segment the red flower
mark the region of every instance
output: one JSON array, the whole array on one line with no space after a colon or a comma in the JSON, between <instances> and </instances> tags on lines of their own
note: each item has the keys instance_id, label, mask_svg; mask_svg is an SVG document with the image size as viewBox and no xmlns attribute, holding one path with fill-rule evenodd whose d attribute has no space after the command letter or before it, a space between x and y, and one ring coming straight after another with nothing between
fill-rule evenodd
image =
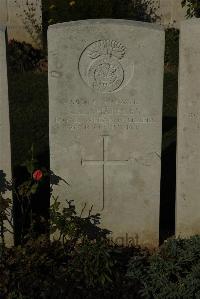
<instances>
[{"instance_id":1,"label":"red flower","mask_svg":"<svg viewBox=\"0 0 200 299\"><path fill-rule=\"evenodd\" d=\"M35 170L33 173L33 179L36 181L40 181L43 176L43 175L42 171L38 169L39 170Z\"/></svg>"}]
</instances>

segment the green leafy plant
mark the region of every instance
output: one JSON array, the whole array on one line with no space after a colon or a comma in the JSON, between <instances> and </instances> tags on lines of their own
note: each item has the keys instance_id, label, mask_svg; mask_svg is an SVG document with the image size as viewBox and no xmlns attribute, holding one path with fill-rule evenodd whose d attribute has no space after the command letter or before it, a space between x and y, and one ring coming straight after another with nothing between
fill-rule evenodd
<instances>
[{"instance_id":1,"label":"green leafy plant","mask_svg":"<svg viewBox=\"0 0 200 299\"><path fill-rule=\"evenodd\" d=\"M114 273L113 268L114 262L106 245L88 242L83 245L80 244L78 248L71 251L64 248L60 242L50 242L44 235L36 240L30 239L26 244L5 250L5 258L0 264L0 295L9 298L10 294L20 295L23 298L86 298L94 298L94 294L103 294L110 285L110 295L112 291L112 277Z\"/></svg>"},{"instance_id":2,"label":"green leafy plant","mask_svg":"<svg viewBox=\"0 0 200 299\"><path fill-rule=\"evenodd\" d=\"M59 233L59 240L61 240L63 245L69 243L74 246L79 242L84 242L87 240L94 240L105 239L110 232L110 231L105 229L101 229L98 225L100 222L100 214L94 214L96 215L91 214L92 209L91 208L87 217L82 217L82 211L79 216L75 210L75 206L73 201L66 201L68 207L64 207L60 212L60 203L57 198L53 197L53 202L50 209L51 229L51 233L54 234L57 230Z\"/></svg>"},{"instance_id":3,"label":"green leafy plant","mask_svg":"<svg viewBox=\"0 0 200 299\"><path fill-rule=\"evenodd\" d=\"M21 245L6 250L4 256L4 260L0 265L1 272L0 277L4 283L0 284L0 294L12 294L14 299L16 295L22 298L56 298L54 297L65 298L68 293L72 292L73 294L83 292L87 289L93 288L93 292L96 287L103 288L112 283L114 260L111 254L110 246L106 237L109 231L101 229L96 225L99 223L99 215L89 215L83 219L80 214L78 217L75 207L72 202L68 202L68 207L63 208L62 212L58 212L59 205L56 199L51 208L51 213L52 217L51 221L52 227L59 231L61 239L51 242L47 233L35 239L30 234ZM54 177L56 182L58 177Z\"/></svg>"},{"instance_id":4,"label":"green leafy plant","mask_svg":"<svg viewBox=\"0 0 200 299\"><path fill-rule=\"evenodd\" d=\"M200 236L195 236L188 239L170 239L164 243L164 244L156 254L131 258L128 268L127 275L131 279L140 283L140 287L139 294L146 298L199 298L200 292Z\"/></svg>"},{"instance_id":5,"label":"green leafy plant","mask_svg":"<svg viewBox=\"0 0 200 299\"><path fill-rule=\"evenodd\" d=\"M71 257L68 268L70 275L73 281L77 281L80 286L83 282L88 287L92 287L99 286L103 287L107 284L112 283L112 269L115 263L113 259L111 254L112 250L110 250L106 241L104 242L100 240L92 242L89 240L85 239L83 243L78 244L71 253Z\"/></svg>"},{"instance_id":6,"label":"green leafy plant","mask_svg":"<svg viewBox=\"0 0 200 299\"><path fill-rule=\"evenodd\" d=\"M200 236L195 236L188 239L172 238L167 241L156 252L151 253L147 250L139 248L122 248L111 245L108 239L109 231L99 227L100 221L100 214L92 215L92 207L89 211L87 217L82 216L83 212L77 212L73 201L66 201L66 206L61 209L59 199L55 196L50 209L51 219L51 233L58 233L58 239L51 241L48 234L42 234L36 238L31 234L20 245L10 248L4 248L4 255L0 262L0 298L19 298L23 299L34 298L99 298L155 298L199 298L200 294ZM31 197L37 189L31 187L36 183L41 183L46 170L42 171L33 155L33 149L31 149L31 159L25 163L30 176L25 185L21 184L22 192L20 196L27 199ZM2 171L1 190L3 195L6 191L10 187ZM50 172L52 184L58 184L63 179Z\"/></svg>"},{"instance_id":7,"label":"green leafy plant","mask_svg":"<svg viewBox=\"0 0 200 299\"><path fill-rule=\"evenodd\" d=\"M67 201L65 207L61 210L58 198L55 198L50 208L50 215L51 233L58 232L59 239L50 242L48 233L35 238L31 231L32 227L28 230L22 232L25 236L21 236L21 244L9 249L5 247L4 258L0 263L0 296L12 298L53 298L57 297L62 298L80 296L89 294L110 293L112 289L111 285L116 278L119 280L119 275L116 275L117 271L114 252L116 251L111 247L108 238L109 230L99 228L100 220L100 214L92 214L92 208L88 211L88 216L82 217L84 208L81 213L77 213L75 206L73 201ZM34 157L33 148L30 149L30 159L23 164L30 176L15 189L21 208L22 227L25 226L24 219L31 216L31 202L32 196L36 194L45 174L45 170L38 166L38 162ZM61 178L50 171L51 182L56 185L60 183ZM5 184L2 190L6 190L7 186Z\"/></svg>"},{"instance_id":8,"label":"green leafy plant","mask_svg":"<svg viewBox=\"0 0 200 299\"><path fill-rule=\"evenodd\" d=\"M186 16L189 18L194 17L199 18L200 16L200 4L199 0L183 0L181 1L182 7L186 7L187 8L186 12Z\"/></svg>"},{"instance_id":9,"label":"green leafy plant","mask_svg":"<svg viewBox=\"0 0 200 299\"><path fill-rule=\"evenodd\" d=\"M88 287L102 285L111 282L111 268L113 267L114 263L110 254L109 253L109 246L107 236L110 232L106 229L102 229L98 226L100 223L100 214L91 215L91 208L87 217L82 217L82 212L78 216L73 201L66 201L68 206L63 208L60 212L60 203L58 202L58 198L54 198L54 201L51 206L50 211L51 233L53 234L57 231L59 236L58 240L60 241L70 256L70 260L68 266L68 273L71 278L76 284L81 285L82 283Z\"/></svg>"},{"instance_id":10,"label":"green leafy plant","mask_svg":"<svg viewBox=\"0 0 200 299\"><path fill-rule=\"evenodd\" d=\"M20 228L21 226L20 233L20 242L24 242L23 241L27 234L30 234L31 230L33 230L35 222L33 216L32 206L32 202L40 190L44 185L44 179L49 175L45 167L40 167L38 160L34 156L34 149L32 145L29 153L30 157L22 165L27 170L27 176L25 180L14 188L13 189L16 200L17 198L18 205L20 209Z\"/></svg>"}]
</instances>

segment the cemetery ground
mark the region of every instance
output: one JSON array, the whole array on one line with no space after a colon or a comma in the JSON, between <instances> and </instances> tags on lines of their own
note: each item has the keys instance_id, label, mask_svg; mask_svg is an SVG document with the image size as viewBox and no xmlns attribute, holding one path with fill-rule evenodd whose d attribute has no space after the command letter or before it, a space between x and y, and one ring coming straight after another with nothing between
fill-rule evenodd
<instances>
[{"instance_id":1,"label":"cemetery ground","mask_svg":"<svg viewBox=\"0 0 200 299\"><path fill-rule=\"evenodd\" d=\"M51 217L53 225L61 232L61 240L56 242L50 242L48 238L48 229L46 230L46 220L40 225L31 228L28 238L16 236L16 247L10 248L2 248L0 268L0 298L19 298L23 299L42 298L162 298L200 298L200 236L195 236L187 240L176 239L170 238L166 243L162 241L174 234L175 178L177 89L177 63L165 63L163 121L163 140L162 163L161 194L160 239L163 244L158 250L152 252L135 246L123 246L111 244L106 231L100 230L93 220L99 218L93 215L87 218L81 218L75 214L75 208L71 202L67 203L65 214L57 215L57 205L51 207L51 214L58 217ZM9 68L9 88L13 171L16 187L21 186L29 176L26 161L31 159L30 148L34 147L34 156L38 161L39 168L49 169L48 108L48 96L47 73L38 71L14 72ZM49 195L51 190L48 189L48 179L38 182L39 191L33 194L31 210L41 215L44 219L48 218ZM15 227L20 229L20 216L15 222ZM16 198L15 199L15 210L19 209Z\"/></svg>"}]
</instances>

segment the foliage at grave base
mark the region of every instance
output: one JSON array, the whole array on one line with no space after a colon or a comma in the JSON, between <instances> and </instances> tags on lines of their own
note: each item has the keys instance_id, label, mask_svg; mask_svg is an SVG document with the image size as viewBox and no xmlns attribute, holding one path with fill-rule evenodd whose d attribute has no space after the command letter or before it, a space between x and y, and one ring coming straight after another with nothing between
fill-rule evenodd
<instances>
[{"instance_id":1,"label":"foliage at grave base","mask_svg":"<svg viewBox=\"0 0 200 299\"><path fill-rule=\"evenodd\" d=\"M111 246L104 240L92 241L88 239L83 243L76 244L76 246L70 247L69 243L64 245L59 241L50 242L46 235L42 235L36 239L32 238L28 240L26 244L5 250L4 257L0 263L0 294L1 298L21 299L54 298L122 298L153 298L157 299L162 298L199 298L200 294L200 236L196 236L187 240L175 239L168 240L160 249L159 252L151 254L148 251L137 248L122 248Z\"/></svg>"},{"instance_id":2,"label":"foliage at grave base","mask_svg":"<svg viewBox=\"0 0 200 299\"><path fill-rule=\"evenodd\" d=\"M101 229L96 225L99 221L98 215L89 215L85 218L78 216L71 202L62 211L58 213L57 204L56 200L51 208L51 214L55 216L52 220L52 228L59 230L60 234L59 240L50 242L48 234L38 235L34 228L34 222L31 228L29 235L25 236L22 244L10 249L6 248L1 256L0 265L0 298L53 298L100 298L104 297L111 298L114 293L115 298L132 298L135 292L134 286L128 284L128 279L125 278L126 266L130 253L138 252L139 255L139 249L125 249L124 254L115 247L110 245L107 236L109 231ZM127 291L132 289L131 297L127 297Z\"/></svg>"},{"instance_id":3,"label":"foliage at grave base","mask_svg":"<svg viewBox=\"0 0 200 299\"><path fill-rule=\"evenodd\" d=\"M123 271L120 273L120 259L114 264L113 260L117 259L107 245L95 243L87 243L79 246L72 251L62 246L60 242L54 242L50 243L44 236L35 241L31 240L21 247L20 246L11 249L7 249L5 253L5 259L0 265L0 292L1 298L56 298L114 298L137 298L132 296L136 295L133 285L128 285L128 279L125 279L125 266L123 266Z\"/></svg>"},{"instance_id":4,"label":"foliage at grave base","mask_svg":"<svg viewBox=\"0 0 200 299\"><path fill-rule=\"evenodd\" d=\"M32 157L25 164L30 177L18 187L17 192L23 208L23 213L27 214L30 222L28 234L24 221L25 217L22 218L24 228L21 235L21 244L11 248L6 248L4 243L0 252L0 299L12 299L83 298L118 298L123 299L153 298L157 299L162 298L200 298L200 236L195 236L188 239L169 239L158 251L150 253L147 249L142 249L138 247L120 247L109 240L109 230L99 228L100 220L100 214L92 214L92 208L88 211L88 216L84 217L82 212L78 215L73 201L66 201L66 206L61 210L59 204L59 200L55 197L50 209L51 221L46 222L52 233L58 232L56 240L50 241L48 227L45 234L38 231L39 221L33 217L31 205L25 209L23 203L29 203L34 200L38 190L42 185L42 181L47 175L42 167L38 168L37 160L33 156L33 149L31 149ZM0 172L0 194L2 198L9 185L4 174ZM0 200L0 223L3 224L5 219L5 211L8 211L9 202L4 206ZM50 172L52 185L58 184L61 178ZM4 235L4 230L0 224L0 235Z\"/></svg>"},{"instance_id":5,"label":"foliage at grave base","mask_svg":"<svg viewBox=\"0 0 200 299\"><path fill-rule=\"evenodd\" d=\"M181 3L182 7L186 7L187 11L186 9L186 16L189 18L194 17L199 18L200 16L200 4L199 0L181 0Z\"/></svg>"},{"instance_id":6,"label":"foliage at grave base","mask_svg":"<svg viewBox=\"0 0 200 299\"><path fill-rule=\"evenodd\" d=\"M142 257L140 256L131 258L128 267L127 276L132 279L133 283L138 282L140 286L139 294L144 298L183 298L187 299L192 298L200 298L200 236L195 236L188 239L169 239L160 249L158 253L148 257Z\"/></svg>"},{"instance_id":7,"label":"foliage at grave base","mask_svg":"<svg viewBox=\"0 0 200 299\"><path fill-rule=\"evenodd\" d=\"M20 238L21 244L11 248L6 248L3 237L1 242L0 263L0 298L72 298L86 296L91 299L95 295L110 293L116 283L118 287L120 282L117 263L114 256L118 254L117 250L110 246L108 237L109 231L98 226L100 217L99 214L93 215L91 208L87 217L82 217L82 213L78 214L72 201L67 201L66 207L60 210L58 199L54 197L54 201L50 209L51 221L46 222L47 228L45 234L41 234L38 230L40 224L37 218L33 215L31 202L35 200L35 196L40 188L47 174L43 167L38 168L38 161L33 157L33 147L30 152L32 157L24 163L29 175L25 181L15 188L13 190L16 195L21 208L21 227ZM1 211L0 218L1 227L0 225L0 236L6 232L2 229L5 219L5 211L7 214L7 205L3 205L0 200ZM4 194L7 184L6 177L2 170L0 177L0 195ZM62 179L50 172L52 185L57 185ZM56 241L51 242L49 238L49 226L51 229L51 233L57 232L59 237ZM44 225L44 219L41 219L41 224ZM121 292L123 286L118 290Z\"/></svg>"},{"instance_id":8,"label":"foliage at grave base","mask_svg":"<svg viewBox=\"0 0 200 299\"><path fill-rule=\"evenodd\" d=\"M5 248L0 261L0 298L22 299L51 298L105 298L162 298L200 298L200 236L195 236L189 239L170 239L156 252L150 254L147 250L132 247L128 248L122 248L109 243L107 236L109 231L100 229L97 225L99 221L99 215L90 215L84 218L77 214L74 206L71 201L62 211L58 213L58 201L57 198L51 207L51 215L54 215L51 224L51 228L60 232L59 240L50 242L48 234L38 235L33 225L28 236L25 236L23 244L9 249Z\"/></svg>"}]
</instances>

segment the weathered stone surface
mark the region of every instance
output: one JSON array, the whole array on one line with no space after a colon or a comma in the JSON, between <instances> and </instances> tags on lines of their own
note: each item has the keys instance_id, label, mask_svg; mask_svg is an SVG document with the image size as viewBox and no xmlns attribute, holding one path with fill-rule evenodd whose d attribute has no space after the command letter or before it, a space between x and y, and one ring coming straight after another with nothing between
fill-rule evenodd
<instances>
[{"instance_id":1,"label":"weathered stone surface","mask_svg":"<svg viewBox=\"0 0 200 299\"><path fill-rule=\"evenodd\" d=\"M200 20L183 21L181 25L180 46L179 79L178 121L177 158L177 173L176 218L176 235L185 237L200 233L200 202L199 198L200 190L200 138L200 86L199 82L200 76Z\"/></svg>"},{"instance_id":2,"label":"weathered stone surface","mask_svg":"<svg viewBox=\"0 0 200 299\"><path fill-rule=\"evenodd\" d=\"M3 171L6 175L7 180L11 180L11 159L10 136L10 130L9 115L8 92L7 72L6 55L6 49L5 32L5 28L0 25L0 171L4 170ZM12 245L13 241L13 237L11 233L6 233L5 240L7 245ZM12 193L8 192L4 195L10 198ZM6 227L11 230L10 226L7 222Z\"/></svg>"},{"instance_id":3,"label":"weathered stone surface","mask_svg":"<svg viewBox=\"0 0 200 299\"><path fill-rule=\"evenodd\" d=\"M7 0L1 0L0 3L0 20L1 24L4 24L2 25L6 24L8 18L7 5Z\"/></svg>"},{"instance_id":4,"label":"weathered stone surface","mask_svg":"<svg viewBox=\"0 0 200 299\"><path fill-rule=\"evenodd\" d=\"M85 20L54 25L49 28L48 35L50 130L51 169L70 184L70 187L60 186L54 190L54 195L59 194L59 198L63 203L66 198L75 200L76 205L80 211L86 202L86 211L93 205L93 212L101 212L102 225L113 232L112 237L114 241L125 245L129 242L150 246L158 246L159 230L160 171L163 77L164 33L159 26L137 22L121 20Z\"/></svg>"}]
</instances>

